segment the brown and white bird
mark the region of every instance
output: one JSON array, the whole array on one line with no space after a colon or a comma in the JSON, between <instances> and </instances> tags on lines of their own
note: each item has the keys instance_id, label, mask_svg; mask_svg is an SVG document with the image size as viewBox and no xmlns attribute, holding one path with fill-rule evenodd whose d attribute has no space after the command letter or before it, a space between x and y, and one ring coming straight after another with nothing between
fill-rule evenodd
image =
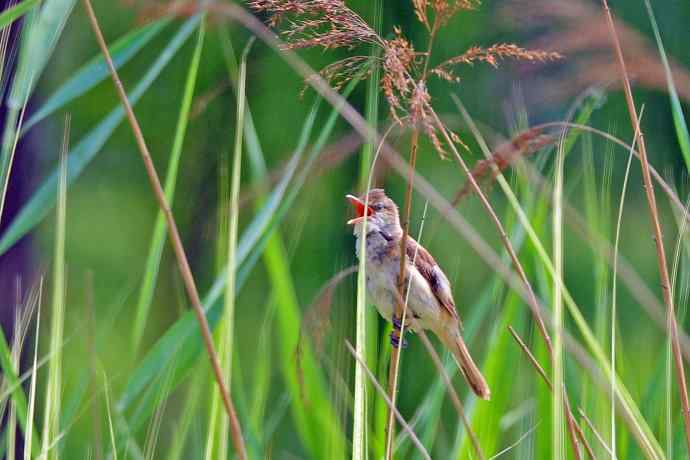
<instances>
[{"instance_id":1,"label":"brown and white bird","mask_svg":"<svg viewBox=\"0 0 690 460\"><path fill-rule=\"evenodd\" d=\"M409 289L405 329L415 331L420 329L431 330L452 353L471 388L480 398L490 400L490 390L481 372L474 362L460 333L460 320L456 309L448 279L429 252L408 235L406 245L405 293ZM400 320L394 317L398 295L398 281L400 269L400 245L403 233L396 204L380 189L372 189L366 198L346 195L358 215L347 223L353 225L356 238L361 239L366 219L366 279L368 295L384 318L400 329ZM355 247L359 259L359 241ZM398 343L392 340L394 347Z\"/></svg>"}]
</instances>

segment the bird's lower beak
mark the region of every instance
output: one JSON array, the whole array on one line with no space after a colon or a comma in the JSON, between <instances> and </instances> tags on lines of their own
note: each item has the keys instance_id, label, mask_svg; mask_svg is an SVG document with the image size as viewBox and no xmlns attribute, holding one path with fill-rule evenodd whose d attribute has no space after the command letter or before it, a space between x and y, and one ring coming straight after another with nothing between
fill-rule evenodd
<instances>
[{"instance_id":1,"label":"bird's lower beak","mask_svg":"<svg viewBox=\"0 0 690 460\"><path fill-rule=\"evenodd\" d=\"M355 210L357 217L352 219L347 222L348 225L354 225L358 224L362 222L369 216L373 215L373 210L371 207L364 205L366 204L356 197L349 194L345 196L350 202Z\"/></svg>"}]
</instances>

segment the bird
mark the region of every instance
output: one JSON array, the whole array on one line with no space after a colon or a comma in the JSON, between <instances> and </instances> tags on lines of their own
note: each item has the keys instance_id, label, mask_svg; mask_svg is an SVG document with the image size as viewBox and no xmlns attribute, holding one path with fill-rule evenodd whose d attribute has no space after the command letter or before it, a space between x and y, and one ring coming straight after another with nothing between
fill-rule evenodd
<instances>
[{"instance_id":1,"label":"bird","mask_svg":"<svg viewBox=\"0 0 690 460\"><path fill-rule=\"evenodd\" d=\"M452 354L469 386L478 397L489 401L491 393L484 377L473 359L461 334L462 323L456 309L449 280L430 253L408 234L406 244L404 292L407 297L407 309L405 329L417 333L420 329L431 330ZM388 321L399 331L401 327L401 321L394 313L400 295L398 289L401 243L404 233L400 223L398 206L388 197L383 189L375 188L359 198L350 194L346 195L357 216L346 223L353 226L353 233L357 239L356 256L360 258L360 238L364 237L366 242L366 291L382 317ZM395 348L399 346L399 336L393 333L390 341Z\"/></svg>"}]
</instances>

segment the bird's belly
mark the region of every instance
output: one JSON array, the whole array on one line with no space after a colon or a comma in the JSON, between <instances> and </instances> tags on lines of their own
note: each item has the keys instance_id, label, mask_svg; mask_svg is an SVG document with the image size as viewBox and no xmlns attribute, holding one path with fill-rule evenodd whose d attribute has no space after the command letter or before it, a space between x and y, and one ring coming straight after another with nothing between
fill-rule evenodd
<instances>
[{"instance_id":1,"label":"bird's belly","mask_svg":"<svg viewBox=\"0 0 690 460\"><path fill-rule=\"evenodd\" d=\"M367 265L367 271L366 275L367 281L367 289L370 299L384 319L391 322L396 303L397 275L397 271L394 273L387 273L385 267L379 264L369 262Z\"/></svg>"},{"instance_id":2,"label":"bird's belly","mask_svg":"<svg viewBox=\"0 0 690 460\"><path fill-rule=\"evenodd\" d=\"M396 307L398 274L399 268L398 264L380 264L370 261L367 265L367 290L370 297L379 312L387 321L391 321ZM416 270L412 270L407 302L408 306L407 317L414 320L416 324L412 326L412 330L419 329L431 329L440 319L440 306L425 280ZM390 270L386 267L395 267ZM409 286L406 282L405 289Z\"/></svg>"}]
</instances>

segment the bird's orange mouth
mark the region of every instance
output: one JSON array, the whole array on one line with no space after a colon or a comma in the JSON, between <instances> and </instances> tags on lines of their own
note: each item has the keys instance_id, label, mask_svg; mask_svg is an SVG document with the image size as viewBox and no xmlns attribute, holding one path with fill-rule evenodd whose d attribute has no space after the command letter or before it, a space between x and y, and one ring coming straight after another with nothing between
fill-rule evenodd
<instances>
[{"instance_id":1,"label":"bird's orange mouth","mask_svg":"<svg viewBox=\"0 0 690 460\"><path fill-rule=\"evenodd\" d=\"M352 195L348 194L346 197L350 202L355 210L357 217L352 219L347 222L348 225L355 225L362 222L369 216L373 215L373 210L370 206L366 206L364 202Z\"/></svg>"}]
</instances>

